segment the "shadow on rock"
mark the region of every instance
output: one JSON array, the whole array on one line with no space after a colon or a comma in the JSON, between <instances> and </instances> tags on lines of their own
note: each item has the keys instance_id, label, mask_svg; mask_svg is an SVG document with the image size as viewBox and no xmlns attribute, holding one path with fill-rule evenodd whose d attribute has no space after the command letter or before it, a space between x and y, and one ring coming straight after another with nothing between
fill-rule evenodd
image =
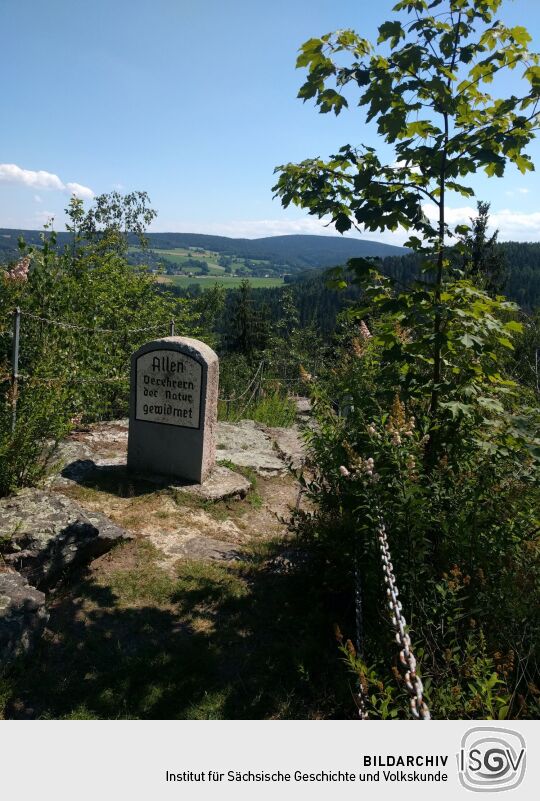
<instances>
[{"instance_id":1,"label":"shadow on rock","mask_svg":"<svg viewBox=\"0 0 540 801\"><path fill-rule=\"evenodd\" d=\"M92 460L77 460L66 465L61 472L61 477L77 483L82 486L122 497L134 497L152 493L171 484L171 479L165 476L142 477L128 470L126 464L97 464Z\"/></svg>"}]
</instances>

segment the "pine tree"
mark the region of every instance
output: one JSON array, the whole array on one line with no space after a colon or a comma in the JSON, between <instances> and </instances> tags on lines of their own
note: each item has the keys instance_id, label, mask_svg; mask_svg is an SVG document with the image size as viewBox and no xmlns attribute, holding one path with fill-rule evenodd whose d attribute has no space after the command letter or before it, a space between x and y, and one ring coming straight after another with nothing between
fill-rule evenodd
<instances>
[{"instance_id":1,"label":"pine tree","mask_svg":"<svg viewBox=\"0 0 540 801\"><path fill-rule=\"evenodd\" d=\"M488 234L490 202L477 201L477 207L478 215L471 219L471 227L468 233L462 237L460 248L462 255L464 273L478 285L492 295L500 294L505 286L507 278L507 264L498 242L498 229L490 237Z\"/></svg>"},{"instance_id":2,"label":"pine tree","mask_svg":"<svg viewBox=\"0 0 540 801\"><path fill-rule=\"evenodd\" d=\"M234 304L231 316L231 324L225 338L230 351L243 354L250 362L258 351L264 349L268 335L268 322L264 315L254 309L252 294L252 288L249 280L243 279L238 291L235 295Z\"/></svg>"}]
</instances>

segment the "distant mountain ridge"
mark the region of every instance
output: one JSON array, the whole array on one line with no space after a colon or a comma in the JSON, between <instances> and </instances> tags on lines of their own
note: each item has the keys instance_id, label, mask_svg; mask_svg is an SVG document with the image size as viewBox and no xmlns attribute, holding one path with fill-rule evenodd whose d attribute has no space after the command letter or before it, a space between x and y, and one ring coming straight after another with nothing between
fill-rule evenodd
<instances>
[{"instance_id":1,"label":"distant mountain ridge","mask_svg":"<svg viewBox=\"0 0 540 801\"><path fill-rule=\"evenodd\" d=\"M336 236L312 235L285 235L252 239L190 233L151 233L147 234L150 248L154 250L195 247L248 259L263 259L297 268L328 267L345 263L349 258L374 256L384 257L404 255L408 251L404 248L374 241ZM37 245L40 241L40 231L0 228L0 259L14 258L17 254L17 241L21 235L29 245ZM61 246L71 241L71 234L60 231L57 235L57 243ZM130 243L137 244L136 236L130 236Z\"/></svg>"},{"instance_id":2,"label":"distant mountain ridge","mask_svg":"<svg viewBox=\"0 0 540 801\"><path fill-rule=\"evenodd\" d=\"M176 247L200 247L229 255L233 254L247 259L266 259L270 261L287 263L299 267L327 267L342 263L353 257L404 255L408 249L374 241L335 236L313 235L281 235L254 239L236 238L199 234L181 234L155 233L147 235L151 246L157 249Z\"/></svg>"}]
</instances>

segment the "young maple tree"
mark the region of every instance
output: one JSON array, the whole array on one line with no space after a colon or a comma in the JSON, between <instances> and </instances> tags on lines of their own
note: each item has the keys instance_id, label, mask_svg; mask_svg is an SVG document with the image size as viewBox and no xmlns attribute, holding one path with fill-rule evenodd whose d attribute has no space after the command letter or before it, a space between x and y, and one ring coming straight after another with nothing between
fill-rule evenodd
<instances>
[{"instance_id":1,"label":"young maple tree","mask_svg":"<svg viewBox=\"0 0 540 801\"><path fill-rule=\"evenodd\" d=\"M402 296L403 315L430 320L422 341L419 325L413 348L429 347L431 367L429 413L434 428L444 392L444 354L449 350L448 295L444 286L448 273L447 247L469 233L466 225L450 226L447 219L447 197L449 192L466 197L475 195L465 179L482 169L489 176L502 176L508 163L514 164L523 174L534 167L525 149L537 131L540 70L538 55L529 51L530 35L523 26L508 27L495 17L503 0L400 0L393 9L397 17L379 26L378 50L352 30L342 30L307 41L301 48L296 66L308 69L307 78L298 94L304 101L313 98L321 113L338 113L350 106L351 92L359 94L358 105L365 110L365 122L375 121L379 135L393 153L386 163L373 147L345 145L327 160L316 158L275 168L280 174L274 189L285 207L292 203L332 222L342 234L353 227L372 232L402 227L411 233L405 245L422 254L431 277L415 295ZM478 301L468 320L475 332L462 332L463 345L479 350L485 344L479 320ZM519 70L516 93L505 97L495 96L499 77L507 70ZM350 265L358 271L369 272L374 265L355 259ZM423 209L427 201L438 209L437 220L430 220ZM459 310L466 324L468 310ZM395 298L387 309L398 309ZM465 286L455 290L462 294L470 290ZM493 94L486 92L486 85L493 84Z\"/></svg>"}]
</instances>

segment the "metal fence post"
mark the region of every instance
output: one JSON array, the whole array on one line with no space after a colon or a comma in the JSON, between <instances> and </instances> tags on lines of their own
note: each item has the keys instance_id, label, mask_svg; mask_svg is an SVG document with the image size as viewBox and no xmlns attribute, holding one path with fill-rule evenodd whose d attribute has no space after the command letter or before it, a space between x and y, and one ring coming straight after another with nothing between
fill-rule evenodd
<instances>
[{"instance_id":1,"label":"metal fence post","mask_svg":"<svg viewBox=\"0 0 540 801\"><path fill-rule=\"evenodd\" d=\"M170 331L169 335L172 337L176 336L175 335L175 324L174 320L171 320L170 323Z\"/></svg>"},{"instance_id":2,"label":"metal fence post","mask_svg":"<svg viewBox=\"0 0 540 801\"><path fill-rule=\"evenodd\" d=\"M18 376L19 352L21 310L18 306L13 313L13 328L12 351L12 427L11 429L13 433L16 427L17 415L18 385L19 374Z\"/></svg>"},{"instance_id":3,"label":"metal fence post","mask_svg":"<svg viewBox=\"0 0 540 801\"><path fill-rule=\"evenodd\" d=\"M264 362L261 362L259 378L258 379L258 384L256 397L256 401L259 403L263 396L263 386L264 366Z\"/></svg>"}]
</instances>

